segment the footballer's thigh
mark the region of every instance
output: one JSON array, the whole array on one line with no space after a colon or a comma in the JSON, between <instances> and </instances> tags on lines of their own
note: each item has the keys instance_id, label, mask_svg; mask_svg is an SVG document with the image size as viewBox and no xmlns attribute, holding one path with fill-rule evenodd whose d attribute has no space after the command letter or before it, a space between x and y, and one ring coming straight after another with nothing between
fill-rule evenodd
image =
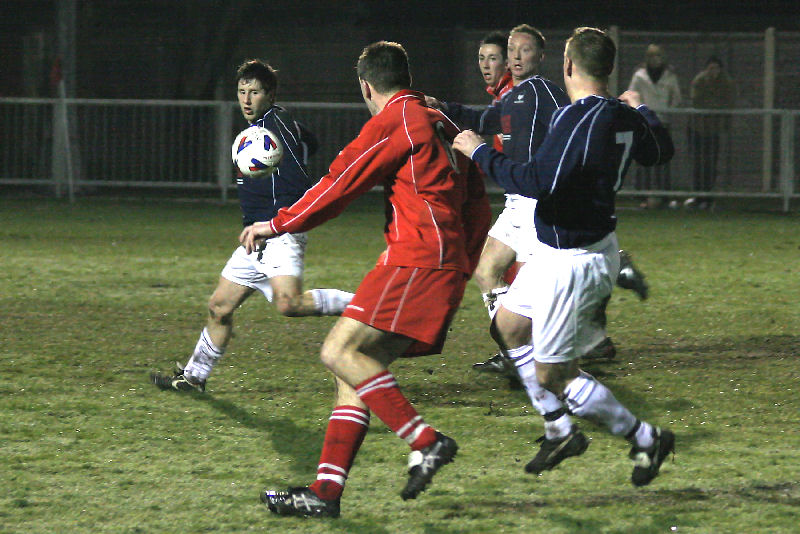
<instances>
[{"instance_id":1,"label":"footballer's thigh","mask_svg":"<svg viewBox=\"0 0 800 534\"><path fill-rule=\"evenodd\" d=\"M325 339L321 352L321 360L334 374L352 386L362 382L385 370L391 362L404 353L414 341L402 335L384 331L370 326L349 317L340 317Z\"/></svg>"},{"instance_id":2,"label":"footballer's thigh","mask_svg":"<svg viewBox=\"0 0 800 534\"><path fill-rule=\"evenodd\" d=\"M517 255L513 248L493 236L488 236L481 254L478 265L475 270L474 277L481 291L485 293L499 287L506 285L503 281L503 275L514 262L516 259Z\"/></svg>"}]
</instances>

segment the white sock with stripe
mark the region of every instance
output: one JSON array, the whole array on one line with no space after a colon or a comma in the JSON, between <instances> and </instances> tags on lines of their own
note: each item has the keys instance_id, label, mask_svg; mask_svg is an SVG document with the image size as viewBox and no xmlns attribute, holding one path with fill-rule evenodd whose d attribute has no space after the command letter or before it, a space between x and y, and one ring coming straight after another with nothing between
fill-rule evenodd
<instances>
[{"instance_id":1,"label":"white sock with stripe","mask_svg":"<svg viewBox=\"0 0 800 534\"><path fill-rule=\"evenodd\" d=\"M312 294L316 309L319 314L324 316L333 315L340 316L355 294L337 289L312 289L308 291Z\"/></svg>"},{"instance_id":2,"label":"white sock with stripe","mask_svg":"<svg viewBox=\"0 0 800 534\"><path fill-rule=\"evenodd\" d=\"M564 390L567 405L572 413L580 417L588 419L603 425L614 435L627 436L636 426L639 421L628 409L617 400L609 389L588 373L581 371L580 375L569 383ZM632 439L641 447L652 445L652 426L642 420Z\"/></svg>"},{"instance_id":3,"label":"white sock with stripe","mask_svg":"<svg viewBox=\"0 0 800 534\"><path fill-rule=\"evenodd\" d=\"M534 408L545 418L545 435L547 439L557 439L568 435L572 428L572 422L563 403L558 399L556 395L542 387L536 378L535 363L533 355L533 346L528 345L523 346L508 350L507 355L514 363L518 373Z\"/></svg>"},{"instance_id":4,"label":"white sock with stripe","mask_svg":"<svg viewBox=\"0 0 800 534\"><path fill-rule=\"evenodd\" d=\"M184 369L184 375L188 375L199 380L206 380L215 364L224 355L224 349L217 346L212 342L209 334L207 328L204 328L197 343L193 353L186 365Z\"/></svg>"}]
</instances>

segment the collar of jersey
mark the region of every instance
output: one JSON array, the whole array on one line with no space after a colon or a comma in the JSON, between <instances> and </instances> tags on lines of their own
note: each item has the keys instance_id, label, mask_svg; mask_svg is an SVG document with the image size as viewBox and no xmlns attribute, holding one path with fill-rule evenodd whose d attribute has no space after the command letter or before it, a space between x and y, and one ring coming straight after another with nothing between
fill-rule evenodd
<instances>
[{"instance_id":1,"label":"collar of jersey","mask_svg":"<svg viewBox=\"0 0 800 534\"><path fill-rule=\"evenodd\" d=\"M391 98L387 103L384 109L399 101L411 99L415 99L420 100L424 102L424 96L421 92L415 91L409 89L407 90L401 90L394 94Z\"/></svg>"}]
</instances>

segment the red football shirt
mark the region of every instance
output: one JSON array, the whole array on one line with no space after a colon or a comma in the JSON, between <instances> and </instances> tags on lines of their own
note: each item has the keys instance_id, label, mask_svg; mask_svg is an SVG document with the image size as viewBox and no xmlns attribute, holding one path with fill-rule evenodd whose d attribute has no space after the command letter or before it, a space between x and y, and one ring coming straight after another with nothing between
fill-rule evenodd
<instances>
[{"instance_id":1,"label":"red football shirt","mask_svg":"<svg viewBox=\"0 0 800 534\"><path fill-rule=\"evenodd\" d=\"M513 88L513 80L510 71L507 71L495 86L486 86L486 92L493 96L493 101L498 101ZM500 152L503 152L502 134L497 134L493 136L493 148Z\"/></svg>"},{"instance_id":2,"label":"red football shirt","mask_svg":"<svg viewBox=\"0 0 800 534\"><path fill-rule=\"evenodd\" d=\"M358 137L346 146L330 165L329 172L295 204L281 209L271 223L273 230L279 233L307 231L340 214L351 201L380 183L384 189L386 220L384 231L387 247L378 260L377 264L455 270L459 270L471 275L477 263L489 226L491 215L482 177L478 169L470 160L452 149L450 143L459 130L442 112L426 107L423 93L404 90L395 94L383 109L365 124Z\"/></svg>"}]
</instances>

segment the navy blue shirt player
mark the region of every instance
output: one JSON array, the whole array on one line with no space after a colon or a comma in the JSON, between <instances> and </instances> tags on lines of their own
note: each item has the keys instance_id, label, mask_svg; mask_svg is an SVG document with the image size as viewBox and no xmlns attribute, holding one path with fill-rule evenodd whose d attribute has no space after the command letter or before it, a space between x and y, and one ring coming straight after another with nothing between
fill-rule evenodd
<instances>
[{"instance_id":1,"label":"navy blue shirt player","mask_svg":"<svg viewBox=\"0 0 800 534\"><path fill-rule=\"evenodd\" d=\"M608 93L608 78L613 69L617 49L612 39L599 29L583 27L575 30L565 46L563 69L565 86L572 103L554 114L547 136L530 162L518 163L488 147L476 133L464 130L454 140L453 147L477 161L484 170L507 189L536 199L535 224L543 261L527 263L520 271L495 316L493 334L515 366L531 402L545 420L545 435L538 453L525 467L526 472L538 474L551 469L567 458L582 455L591 442L572 421L573 415L602 424L611 434L624 438L631 444L629 456L634 462L631 480L634 486L646 486L656 477L665 458L674 451L675 433L640 419L618 401L606 386L579 366L585 349L605 337L605 321L597 318L609 300L620 265L616 237L615 196L632 159L648 166L668 161L675 152L671 138L654 113L642 105L640 95L630 90L616 99Z\"/></svg>"},{"instance_id":2,"label":"navy blue shirt player","mask_svg":"<svg viewBox=\"0 0 800 534\"><path fill-rule=\"evenodd\" d=\"M471 155L483 170L507 191L538 199L535 215L536 230L540 241L555 248L576 248L599 241L616 228L615 197L632 159L645 166L666 162L673 156L674 149L670 136L655 114L643 104L634 109L618 99L591 94L559 110L553 115L548 135L529 163L519 163L483 143Z\"/></svg>"},{"instance_id":3,"label":"navy blue shirt player","mask_svg":"<svg viewBox=\"0 0 800 534\"><path fill-rule=\"evenodd\" d=\"M211 371L224 354L233 332L233 314L252 295L259 291L284 316L340 315L352 298L352 293L336 289L318 288L303 291L302 284L307 236L303 234L286 234L264 243L259 252L249 253L241 246L236 248L221 271L218 283L208 302L208 312L206 324L185 367L179 367L171 374L151 372L151 381L161 389L203 392ZM313 184L306 170L307 157L317 149L317 139L282 108L274 105L278 79L274 69L262 60L253 59L245 62L237 68L237 98L243 116L249 124L266 128L279 138L284 150L280 164L273 174L264 178L237 177L237 185L244 226L272 219L280 208L294 204Z\"/></svg>"},{"instance_id":4,"label":"navy blue shirt player","mask_svg":"<svg viewBox=\"0 0 800 534\"><path fill-rule=\"evenodd\" d=\"M556 109L569 104L569 99L563 90L550 80L534 75L518 83L500 100L494 102L483 110L476 110L457 103L449 102L443 104L445 112L453 121L482 135L502 133L503 153L513 160L519 162L530 161L544 139L552 116Z\"/></svg>"},{"instance_id":5,"label":"navy blue shirt player","mask_svg":"<svg viewBox=\"0 0 800 534\"><path fill-rule=\"evenodd\" d=\"M237 179L237 188L242 214L243 226L248 226L258 221L272 220L280 208L292 205L315 183L307 173L307 159L316 152L318 145L317 139L304 125L294 120L284 108L272 104L263 116L251 124L266 128L276 134L283 145L284 153L277 170L269 178L250 178L239 175Z\"/></svg>"}]
</instances>

